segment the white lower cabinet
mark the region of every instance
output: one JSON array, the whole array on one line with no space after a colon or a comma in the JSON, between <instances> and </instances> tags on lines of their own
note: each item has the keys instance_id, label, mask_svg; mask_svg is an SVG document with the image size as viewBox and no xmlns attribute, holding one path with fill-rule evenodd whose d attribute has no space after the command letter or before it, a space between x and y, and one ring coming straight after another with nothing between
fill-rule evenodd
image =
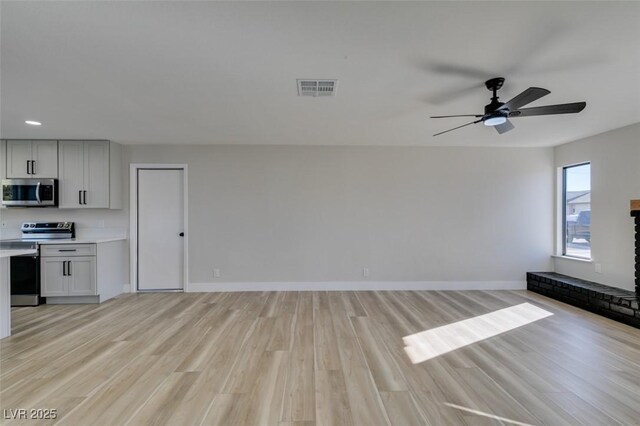
<instances>
[{"instance_id":1,"label":"white lower cabinet","mask_svg":"<svg viewBox=\"0 0 640 426\"><path fill-rule=\"evenodd\" d=\"M68 258L41 257L41 296L45 297L56 296L68 296L68 282L65 270Z\"/></svg>"},{"instance_id":2,"label":"white lower cabinet","mask_svg":"<svg viewBox=\"0 0 640 426\"><path fill-rule=\"evenodd\" d=\"M46 297L46 304L101 303L121 294L128 278L126 267L128 253L125 238L95 243L45 243L40 245L41 279L41 296Z\"/></svg>"},{"instance_id":3,"label":"white lower cabinet","mask_svg":"<svg viewBox=\"0 0 640 426\"><path fill-rule=\"evenodd\" d=\"M69 260L68 268L69 288L69 296L74 296L97 295L96 276L96 257L76 257Z\"/></svg>"},{"instance_id":4,"label":"white lower cabinet","mask_svg":"<svg viewBox=\"0 0 640 426\"><path fill-rule=\"evenodd\" d=\"M85 247L81 246L96 246L91 244L86 245L68 246L48 246L41 257L41 296L46 297L85 296L94 296L98 295L97 291L96 262L96 256L75 256L71 254L64 256L47 256L48 253L58 252L58 254L78 252L82 252ZM52 249L55 247L62 247L58 250ZM95 254L95 247L93 251Z\"/></svg>"}]
</instances>

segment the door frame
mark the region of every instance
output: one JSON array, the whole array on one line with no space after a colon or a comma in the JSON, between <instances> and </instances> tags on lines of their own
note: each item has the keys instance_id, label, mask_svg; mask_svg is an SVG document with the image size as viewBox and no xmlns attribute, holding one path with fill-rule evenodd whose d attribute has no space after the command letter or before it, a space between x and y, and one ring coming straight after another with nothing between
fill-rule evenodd
<instances>
[{"instance_id":1,"label":"door frame","mask_svg":"<svg viewBox=\"0 0 640 426\"><path fill-rule=\"evenodd\" d=\"M129 291L132 293L137 293L138 279L138 193L138 170L143 169L161 169L183 170L183 212L184 224L183 251L184 255L183 264L183 292L188 292L189 284L188 273L189 269L188 256L189 239L188 222L188 164L176 164L132 163L130 166L130 287Z\"/></svg>"}]
</instances>

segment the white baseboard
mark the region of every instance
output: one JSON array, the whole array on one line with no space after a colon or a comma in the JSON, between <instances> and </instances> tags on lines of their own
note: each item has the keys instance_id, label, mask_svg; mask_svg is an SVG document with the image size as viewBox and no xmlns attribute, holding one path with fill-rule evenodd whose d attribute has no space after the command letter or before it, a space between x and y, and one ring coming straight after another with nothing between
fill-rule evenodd
<instances>
[{"instance_id":1,"label":"white baseboard","mask_svg":"<svg viewBox=\"0 0 640 426\"><path fill-rule=\"evenodd\" d=\"M526 281L401 281L397 282L387 281L357 281L355 282L230 282L208 283L189 283L187 292L223 292L246 291L368 291L375 290L379 291L422 290L521 290L526 289Z\"/></svg>"}]
</instances>

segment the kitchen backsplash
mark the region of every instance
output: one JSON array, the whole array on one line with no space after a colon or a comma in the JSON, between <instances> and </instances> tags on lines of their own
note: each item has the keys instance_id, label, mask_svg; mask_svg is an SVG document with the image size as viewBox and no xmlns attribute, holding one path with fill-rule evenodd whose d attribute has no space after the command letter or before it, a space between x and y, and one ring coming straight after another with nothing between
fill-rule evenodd
<instances>
[{"instance_id":1,"label":"kitchen backsplash","mask_svg":"<svg viewBox=\"0 0 640 426\"><path fill-rule=\"evenodd\" d=\"M19 238L21 234L20 227L23 222L44 222L71 221L75 222L77 236L82 237L117 236L128 236L129 216L128 212L121 210L108 210L104 209L94 210L69 210L53 208L2 208L0 212L0 239Z\"/></svg>"}]
</instances>

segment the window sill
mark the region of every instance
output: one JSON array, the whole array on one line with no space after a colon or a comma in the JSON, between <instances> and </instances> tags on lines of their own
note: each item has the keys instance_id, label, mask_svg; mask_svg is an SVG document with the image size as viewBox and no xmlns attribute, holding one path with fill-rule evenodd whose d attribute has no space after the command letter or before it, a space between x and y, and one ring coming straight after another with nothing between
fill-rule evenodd
<instances>
[{"instance_id":1,"label":"window sill","mask_svg":"<svg viewBox=\"0 0 640 426\"><path fill-rule=\"evenodd\" d=\"M575 257L560 255L553 255L550 257L554 258L574 261L586 263L593 263L593 259L588 259Z\"/></svg>"}]
</instances>

